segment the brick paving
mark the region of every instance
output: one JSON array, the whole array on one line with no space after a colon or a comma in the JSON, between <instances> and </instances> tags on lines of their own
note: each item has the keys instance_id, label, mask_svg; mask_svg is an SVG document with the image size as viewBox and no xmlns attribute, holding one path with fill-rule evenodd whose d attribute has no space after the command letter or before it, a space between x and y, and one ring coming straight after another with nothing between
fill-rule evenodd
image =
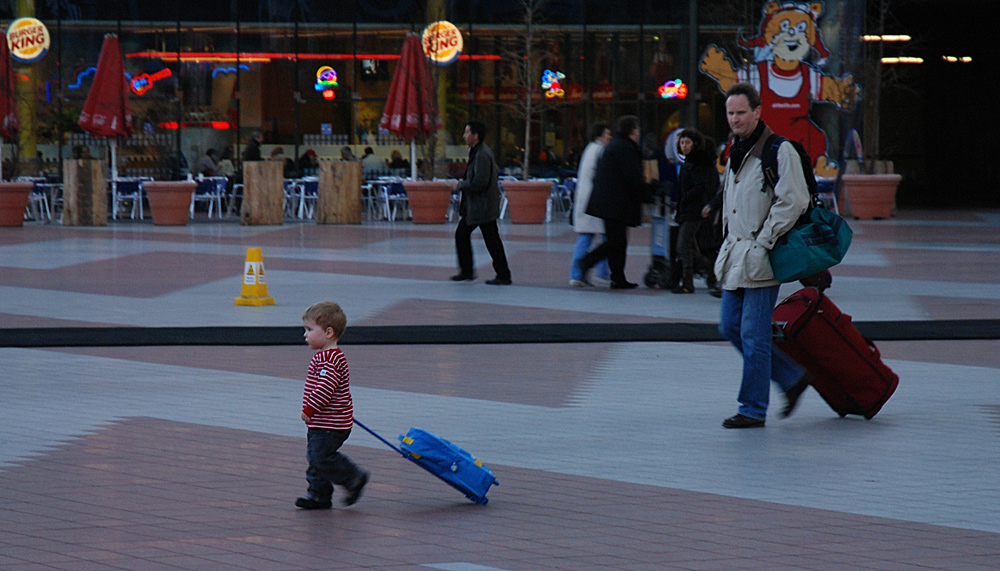
<instances>
[{"instance_id":1,"label":"brick paving","mask_svg":"<svg viewBox=\"0 0 1000 571\"><path fill-rule=\"evenodd\" d=\"M902 379L898 392L874 420L838 419L813 392L790 420L770 416L763 431L724 431L718 423L734 411L739 359L724 343L582 343L489 345L420 345L418 337L411 346L347 346L358 417L390 439L414 425L442 435L481 457L500 479L486 507L474 504L360 430L352 436L344 450L374 475L359 504L320 512L296 511L291 502L304 491L304 432L297 412L307 347L210 347L0 348L3 393L0 415L0 569L442 569L456 571L563 569L993 569L1000 567L1000 494L995 483L1000 429L999 340L881 342L882 355ZM427 325L516 323L715 322L718 302L707 295L677 296L658 291L574 290L565 285L574 237L563 219L542 226L501 225L516 285L501 289L482 285L491 275L485 249L474 235L480 281L454 285L453 226L372 223L343 227L296 223L278 227L243 227L226 221L170 229L126 221L95 229L36 224L0 229L0 327L297 325L304 306L321 298L341 301L354 325ZM836 274L832 297L857 320L975 319L1000 317L1000 289L991 270L1000 262L1000 212L904 212L890 221L854 222L855 244ZM235 308L246 247L263 246L273 308ZM639 280L648 259L648 228L633 232L628 275Z\"/></svg>"}]
</instances>

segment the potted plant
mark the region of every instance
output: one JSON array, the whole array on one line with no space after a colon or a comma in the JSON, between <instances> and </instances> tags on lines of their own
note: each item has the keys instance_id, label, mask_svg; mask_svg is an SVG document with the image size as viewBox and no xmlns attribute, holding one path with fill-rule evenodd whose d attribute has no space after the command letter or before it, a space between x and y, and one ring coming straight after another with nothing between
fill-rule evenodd
<instances>
[{"instance_id":1,"label":"potted plant","mask_svg":"<svg viewBox=\"0 0 1000 571\"><path fill-rule=\"evenodd\" d=\"M405 180L403 183L412 216L412 221L416 224L443 224L446 220L453 192L458 181L433 180L429 181L419 180Z\"/></svg>"},{"instance_id":2,"label":"potted plant","mask_svg":"<svg viewBox=\"0 0 1000 571\"><path fill-rule=\"evenodd\" d=\"M192 196L196 187L196 181L147 181L142 184L143 189L147 195L149 202L154 225L186 225L189 220Z\"/></svg>"},{"instance_id":3,"label":"potted plant","mask_svg":"<svg viewBox=\"0 0 1000 571\"><path fill-rule=\"evenodd\" d=\"M505 181L501 183L508 202L511 223L534 224L544 223L546 219L548 200L554 185L553 181L543 180L533 180L529 181Z\"/></svg>"},{"instance_id":4,"label":"potted plant","mask_svg":"<svg viewBox=\"0 0 1000 571\"><path fill-rule=\"evenodd\" d=\"M31 182L0 182L0 226L22 226L27 205L29 200L29 196L35 185Z\"/></svg>"}]
</instances>

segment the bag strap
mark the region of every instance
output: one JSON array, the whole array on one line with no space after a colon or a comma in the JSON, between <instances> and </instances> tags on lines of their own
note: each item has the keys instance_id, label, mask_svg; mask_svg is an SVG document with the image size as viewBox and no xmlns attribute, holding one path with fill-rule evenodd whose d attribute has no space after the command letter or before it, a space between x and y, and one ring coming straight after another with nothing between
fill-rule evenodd
<instances>
[{"instance_id":1,"label":"bag strap","mask_svg":"<svg viewBox=\"0 0 1000 571\"><path fill-rule=\"evenodd\" d=\"M761 157L761 163L765 185L769 184L772 189L776 187L779 179L778 168L778 150L781 144L787 140L783 137L772 133L765 141ZM763 192L766 190L763 186L761 190Z\"/></svg>"}]
</instances>

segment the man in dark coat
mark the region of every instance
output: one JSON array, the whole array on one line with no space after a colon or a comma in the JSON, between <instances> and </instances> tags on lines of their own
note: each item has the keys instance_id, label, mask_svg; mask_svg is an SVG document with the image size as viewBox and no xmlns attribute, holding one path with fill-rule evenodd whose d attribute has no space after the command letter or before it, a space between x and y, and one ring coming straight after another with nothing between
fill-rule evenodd
<instances>
[{"instance_id":1,"label":"man in dark coat","mask_svg":"<svg viewBox=\"0 0 1000 571\"><path fill-rule=\"evenodd\" d=\"M459 183L457 189L461 192L460 217L455 235L459 273L451 277L451 281L470 281L475 279L471 234L475 228L479 227L493 262L496 278L484 282L491 285L508 285L512 283L511 274L497 226L500 210L500 199L497 167L491 150L483 141L485 134L485 125L479 121L471 121L466 125L463 137L470 149L468 163L464 180Z\"/></svg>"},{"instance_id":2,"label":"man in dark coat","mask_svg":"<svg viewBox=\"0 0 1000 571\"><path fill-rule=\"evenodd\" d=\"M612 289L629 289L637 287L636 283L627 281L624 271L628 241L628 227L641 225L642 219L642 203L652 201L652 187L645 182L643 173L639 121L636 116L622 116L617 120L615 135L604 151L597 165L592 193L586 213L603 219L605 223L606 241L590 252L580 260L579 264L585 278L589 269L604 259L608 260Z\"/></svg>"},{"instance_id":3,"label":"man in dark coat","mask_svg":"<svg viewBox=\"0 0 1000 571\"><path fill-rule=\"evenodd\" d=\"M262 161L261 146L263 140L263 134L259 131L255 131L243 151L241 159L242 162L257 161Z\"/></svg>"}]
</instances>

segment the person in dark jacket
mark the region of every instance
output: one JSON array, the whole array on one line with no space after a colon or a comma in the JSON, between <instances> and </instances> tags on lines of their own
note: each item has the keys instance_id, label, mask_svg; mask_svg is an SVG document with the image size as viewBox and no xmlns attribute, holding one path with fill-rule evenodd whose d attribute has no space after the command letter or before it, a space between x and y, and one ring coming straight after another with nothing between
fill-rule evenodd
<instances>
[{"instance_id":1,"label":"person in dark jacket","mask_svg":"<svg viewBox=\"0 0 1000 571\"><path fill-rule=\"evenodd\" d=\"M261 152L261 145L263 141L263 135L261 131L254 131L250 140L244 149L241 158L241 162L259 161L263 160Z\"/></svg>"},{"instance_id":2,"label":"person in dark jacket","mask_svg":"<svg viewBox=\"0 0 1000 571\"><path fill-rule=\"evenodd\" d=\"M695 129L684 129L677 138L678 153L686 158L679 173L678 201L675 219L679 226L677 251L682 264L682 282L673 289L673 293L694 293L693 276L697 267L711 271L700 249L696 238L703 221L702 211L719 188L719 177L714 165L714 150L708 147L704 136Z\"/></svg>"},{"instance_id":3,"label":"person in dark jacket","mask_svg":"<svg viewBox=\"0 0 1000 571\"><path fill-rule=\"evenodd\" d=\"M470 121L466 125L463 137L470 149L468 163L464 179L456 187L461 193L459 212L461 217L456 228L455 239L459 273L451 277L451 281L470 281L475 279L471 233L478 226L493 261L496 278L484 282L491 285L508 285L512 283L511 274L497 226L500 210L500 199L497 167L491 149L482 141L485 137L485 125L479 121Z\"/></svg>"},{"instance_id":4,"label":"person in dark jacket","mask_svg":"<svg viewBox=\"0 0 1000 571\"><path fill-rule=\"evenodd\" d=\"M586 213L604 219L606 241L583 257L578 263L585 281L590 268L606 258L608 262L612 289L629 289L637 287L636 283L627 281L624 271L628 241L628 227L641 225L642 219L642 203L652 201L653 187L645 182L643 173L639 121L636 116L621 116L616 123L615 135L605 149L598 163L595 175L593 189Z\"/></svg>"}]
</instances>

